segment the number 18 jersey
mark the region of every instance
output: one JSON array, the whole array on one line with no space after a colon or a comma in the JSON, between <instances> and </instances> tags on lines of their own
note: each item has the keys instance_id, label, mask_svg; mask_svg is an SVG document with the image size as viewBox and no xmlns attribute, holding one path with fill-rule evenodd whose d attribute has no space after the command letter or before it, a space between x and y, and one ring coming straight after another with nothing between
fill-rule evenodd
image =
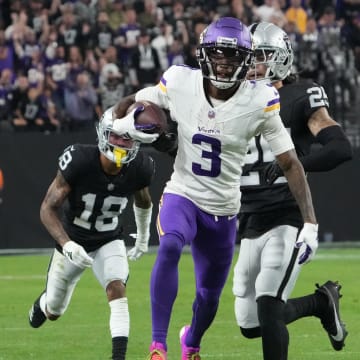
<instances>
[{"instance_id":1,"label":"number 18 jersey","mask_svg":"<svg viewBox=\"0 0 360 360\"><path fill-rule=\"evenodd\" d=\"M63 225L70 238L84 247L86 251L92 251L113 240L118 239L122 231L120 217L128 202L129 197L150 184L154 171L154 163L151 157L145 153L139 152L135 159L121 169L120 173L112 176L105 173L102 168L100 161L100 153L97 146L77 144L65 149L59 160L59 170L71 188L67 203L64 208Z\"/></svg>"}]
</instances>

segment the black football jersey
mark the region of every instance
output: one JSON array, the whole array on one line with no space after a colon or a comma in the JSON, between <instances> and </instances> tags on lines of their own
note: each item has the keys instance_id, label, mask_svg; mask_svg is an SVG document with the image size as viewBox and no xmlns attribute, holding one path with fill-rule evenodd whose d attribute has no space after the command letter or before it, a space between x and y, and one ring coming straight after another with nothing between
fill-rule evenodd
<instances>
[{"instance_id":1,"label":"black football jersey","mask_svg":"<svg viewBox=\"0 0 360 360\"><path fill-rule=\"evenodd\" d=\"M59 159L59 170L71 188L63 213L63 225L70 238L84 247L86 251L91 251L96 249L108 242L118 238L122 231L121 220L121 215L128 202L128 198L137 191L149 186L154 173L154 163L152 158L147 154L140 151L134 160L123 166L119 174L111 176L105 173L101 167L100 158L100 153L96 145L88 145L76 144L66 148Z\"/></svg>"},{"instance_id":2,"label":"black football jersey","mask_svg":"<svg viewBox=\"0 0 360 360\"><path fill-rule=\"evenodd\" d=\"M248 152L245 159L245 163L241 180L241 192L242 192L240 213L249 214L260 214L264 215L264 212L277 214L271 222L278 226L280 222L293 224L295 220L286 220L287 216L292 219L300 216L300 223L302 222L300 213L295 200L292 195L289 188L285 177L280 177L271 185L266 184L263 170L267 165L275 160L269 146L262 136L256 136L249 144ZM327 96L323 88L317 84L309 80L301 80L299 81L285 85L279 89L281 109L280 115L284 124L291 136L295 146L296 151L299 157L308 154L315 139L308 128L307 123L310 116L317 110L322 107L328 107L328 101ZM296 216L290 215L290 209L297 214ZM279 211L284 214L281 221ZM272 227L270 223L268 228Z\"/></svg>"}]
</instances>

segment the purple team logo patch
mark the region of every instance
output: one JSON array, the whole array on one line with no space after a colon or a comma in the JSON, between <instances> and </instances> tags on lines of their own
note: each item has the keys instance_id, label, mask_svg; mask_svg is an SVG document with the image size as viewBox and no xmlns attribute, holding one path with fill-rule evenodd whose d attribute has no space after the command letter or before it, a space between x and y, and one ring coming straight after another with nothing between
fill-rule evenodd
<instances>
[{"instance_id":1,"label":"purple team logo patch","mask_svg":"<svg viewBox=\"0 0 360 360\"><path fill-rule=\"evenodd\" d=\"M213 110L209 110L208 115L209 118L211 119L215 118L215 111Z\"/></svg>"}]
</instances>

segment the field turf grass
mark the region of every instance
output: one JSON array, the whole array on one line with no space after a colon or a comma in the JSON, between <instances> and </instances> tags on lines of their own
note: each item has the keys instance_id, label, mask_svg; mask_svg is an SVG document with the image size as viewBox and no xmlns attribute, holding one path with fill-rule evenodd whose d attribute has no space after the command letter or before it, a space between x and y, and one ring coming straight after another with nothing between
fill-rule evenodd
<instances>
[{"instance_id":1,"label":"field turf grass","mask_svg":"<svg viewBox=\"0 0 360 360\"><path fill-rule=\"evenodd\" d=\"M44 288L46 271L49 259L49 255L0 256L0 360L96 360L111 359L111 342L108 325L109 309L103 292L90 270L86 270L76 289L68 311L56 322L47 321L40 329L32 329L28 323L28 311L32 303ZM349 332L344 350L339 352L333 351L327 336L317 318L306 318L289 325L290 341L289 360L351 360L360 359L360 285L359 281L360 267L360 249L319 249L315 260L304 267L292 296L312 293L317 282L321 284L329 279L338 280L343 286L340 312ZM201 354L203 359L236 359L247 360L262 359L260 339L249 340L242 337L234 319L231 272L222 296L217 317L203 339ZM149 281L151 269L155 258L154 254L147 254L136 262L130 262L130 276L128 284L128 294L131 322L127 359L132 360L146 360L151 336L149 294ZM174 306L168 337L168 360L180 359L180 350L178 336L179 329L190 320L194 289L194 283L192 259L188 253L183 254L180 264L180 279L179 294Z\"/></svg>"}]
</instances>

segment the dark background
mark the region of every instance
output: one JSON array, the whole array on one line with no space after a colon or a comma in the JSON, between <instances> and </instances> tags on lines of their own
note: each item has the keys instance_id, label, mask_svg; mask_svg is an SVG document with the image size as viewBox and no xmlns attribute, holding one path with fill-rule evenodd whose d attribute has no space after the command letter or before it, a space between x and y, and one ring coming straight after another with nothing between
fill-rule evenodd
<instances>
[{"instance_id":1,"label":"dark background","mask_svg":"<svg viewBox=\"0 0 360 360\"><path fill-rule=\"evenodd\" d=\"M52 134L48 135L31 133L17 134L0 134L0 167L3 171L5 184L3 195L3 202L0 206L0 249L15 249L48 248L53 247L53 241L40 222L39 213L40 204L57 170L57 158L66 146L76 143L96 143L96 136L95 132ZM359 211L360 201L360 193L359 189L360 181L360 150L356 149L353 160L328 173L309 174L309 180L312 190L313 198L320 227L320 241L324 241L324 233L330 233L333 241L360 241ZM156 232L155 221L158 209L158 202L163 188L171 173L172 167L172 160L168 155L157 152L150 148L144 148L143 152L148 150L156 161L156 176L150 188L153 199L153 223L151 229L151 245L158 245L158 240ZM127 210L124 215L124 227L127 234L136 232L132 211L132 206L128 206ZM133 244L134 240L125 235L127 245Z\"/></svg>"}]
</instances>

